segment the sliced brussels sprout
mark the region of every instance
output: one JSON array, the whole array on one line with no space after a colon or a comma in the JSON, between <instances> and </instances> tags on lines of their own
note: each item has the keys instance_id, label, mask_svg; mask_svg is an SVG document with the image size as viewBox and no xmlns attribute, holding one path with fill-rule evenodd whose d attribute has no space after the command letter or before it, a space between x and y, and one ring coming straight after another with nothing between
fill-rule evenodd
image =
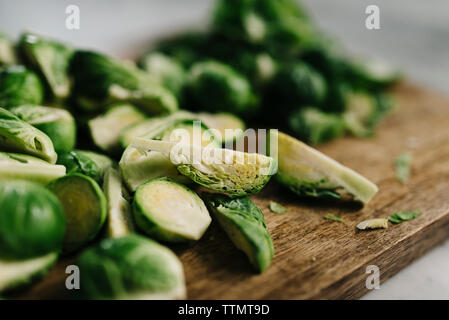
<instances>
[{"instance_id":1,"label":"sliced brussels sprout","mask_svg":"<svg viewBox=\"0 0 449 320\"><path fill-rule=\"evenodd\" d=\"M44 95L43 87L41 82L37 75L33 72L20 65L13 65L0 70L0 107L8 109L12 107L27 104L38 105L42 103Z\"/></svg>"},{"instance_id":2,"label":"sliced brussels sprout","mask_svg":"<svg viewBox=\"0 0 449 320\"><path fill-rule=\"evenodd\" d=\"M52 252L42 256L18 260L4 260L0 259L0 293L30 284L34 281L39 279L46 275L47 273L57 260L58 256L58 252Z\"/></svg>"},{"instance_id":3,"label":"sliced brussels sprout","mask_svg":"<svg viewBox=\"0 0 449 320\"><path fill-rule=\"evenodd\" d=\"M113 168L107 169L104 177L103 188L106 197L108 209L107 224L107 228L106 232L109 237L121 237L133 232L135 228L134 226L134 222L131 211L131 206L123 194L127 192L123 188L120 173L117 169Z\"/></svg>"},{"instance_id":4,"label":"sliced brussels sprout","mask_svg":"<svg viewBox=\"0 0 449 320\"><path fill-rule=\"evenodd\" d=\"M20 119L15 115L6 109L0 108L0 148L5 151L18 152L36 156L45 160L53 164L56 162L57 156L50 138L46 134L24 121Z\"/></svg>"},{"instance_id":5,"label":"sliced brussels sprout","mask_svg":"<svg viewBox=\"0 0 449 320\"><path fill-rule=\"evenodd\" d=\"M175 96L180 97L181 93L186 81L186 72L183 67L179 62L172 58L162 53L158 52L151 52L143 57L140 62L140 63L144 70L161 84L175 94Z\"/></svg>"},{"instance_id":6,"label":"sliced brussels sprout","mask_svg":"<svg viewBox=\"0 0 449 320\"><path fill-rule=\"evenodd\" d=\"M104 114L89 120L88 124L93 141L97 147L111 154L117 153L121 148L119 139L121 130L128 126L139 122L145 119L145 115L131 105L122 103L113 106Z\"/></svg>"},{"instance_id":7,"label":"sliced brussels sprout","mask_svg":"<svg viewBox=\"0 0 449 320\"><path fill-rule=\"evenodd\" d=\"M64 176L66 173L66 168L61 165L53 165L41 159L31 156L21 154L0 152L0 179L19 180L26 180L40 183L45 185L55 179Z\"/></svg>"},{"instance_id":8,"label":"sliced brussels sprout","mask_svg":"<svg viewBox=\"0 0 449 320\"><path fill-rule=\"evenodd\" d=\"M105 221L107 214L107 206L106 199L101 189L95 180L85 175L75 173L67 175L50 183L48 187L59 199L64 209L66 224L67 228L63 245L63 253L69 253L75 251L95 238L101 229Z\"/></svg>"},{"instance_id":9,"label":"sliced brussels sprout","mask_svg":"<svg viewBox=\"0 0 449 320\"><path fill-rule=\"evenodd\" d=\"M100 244L83 252L77 263L82 274L80 286L85 298L94 299L120 299L139 300L166 299L182 299L186 298L186 292L183 268L181 263L175 254L169 249L152 240L136 235L130 235L125 237L104 239Z\"/></svg>"},{"instance_id":10,"label":"sliced brussels sprout","mask_svg":"<svg viewBox=\"0 0 449 320\"><path fill-rule=\"evenodd\" d=\"M6 36L5 35L0 33L0 66L17 64L17 59L12 41Z\"/></svg>"},{"instance_id":11,"label":"sliced brussels sprout","mask_svg":"<svg viewBox=\"0 0 449 320\"><path fill-rule=\"evenodd\" d=\"M216 194L206 194L206 201L213 215L238 249L242 250L247 256L252 264L258 272L263 272L271 263L274 253L273 243L269 233L266 227L263 214L259 208L247 197L233 199L224 195Z\"/></svg>"},{"instance_id":12,"label":"sliced brussels sprout","mask_svg":"<svg viewBox=\"0 0 449 320\"><path fill-rule=\"evenodd\" d=\"M75 83L75 92L82 107L91 111L104 109L108 105L114 102L128 102L135 105L150 115L155 115L165 113L172 113L178 109L178 105L177 100L172 93L160 85L151 77L145 72L130 64L125 63L94 52L84 51L77 51L72 59L71 66L71 71L74 77Z\"/></svg>"},{"instance_id":13,"label":"sliced brussels sprout","mask_svg":"<svg viewBox=\"0 0 449 320\"><path fill-rule=\"evenodd\" d=\"M49 89L51 98L54 100L59 101L67 98L70 93L70 82L68 74L69 64L74 51L64 44L37 36L30 33L24 33L19 42L20 49L27 63L32 68L40 73L43 77Z\"/></svg>"},{"instance_id":14,"label":"sliced brussels sprout","mask_svg":"<svg viewBox=\"0 0 449 320\"><path fill-rule=\"evenodd\" d=\"M216 129L221 135L223 146L238 140L243 134L246 128L245 123L241 119L234 115L229 113L218 113L214 114L206 113L198 113L197 116L206 126L212 129Z\"/></svg>"},{"instance_id":15,"label":"sliced brussels sprout","mask_svg":"<svg viewBox=\"0 0 449 320\"><path fill-rule=\"evenodd\" d=\"M46 134L52 141L55 151L59 154L71 151L75 147L76 139L76 126L75 121L71 114L64 109L40 106L24 105L23 106L15 107L9 110L21 119L32 125Z\"/></svg>"},{"instance_id":16,"label":"sliced brussels sprout","mask_svg":"<svg viewBox=\"0 0 449 320\"><path fill-rule=\"evenodd\" d=\"M300 196L321 197L328 197L339 198L343 195L352 197L355 200L367 204L378 190L377 186L356 172L344 166L316 150L293 138L279 131L278 136L278 171L277 178L279 182L287 187Z\"/></svg>"},{"instance_id":17,"label":"sliced brussels sprout","mask_svg":"<svg viewBox=\"0 0 449 320\"><path fill-rule=\"evenodd\" d=\"M63 165L67 170L67 174L77 173L85 175L90 177L100 184L102 180L106 170L114 165L114 162L108 157L91 151L77 150L72 150L74 151L59 155L57 163Z\"/></svg>"},{"instance_id":18,"label":"sliced brussels sprout","mask_svg":"<svg viewBox=\"0 0 449 320\"><path fill-rule=\"evenodd\" d=\"M169 159L172 164L175 165L180 173L203 187L213 190L227 193L232 196L240 196L249 195L260 191L269 180L276 170L276 161L272 158L261 154L253 153L248 153L226 149L204 147L189 144L152 140L139 137L130 145L143 152L160 152Z\"/></svg>"},{"instance_id":19,"label":"sliced brussels sprout","mask_svg":"<svg viewBox=\"0 0 449 320\"><path fill-rule=\"evenodd\" d=\"M53 252L59 252L61 248L63 239L65 232L65 224L63 210L61 205L58 200L51 192L41 185L26 181L20 181L2 180L0 183L0 212L0 259L23 259L41 256Z\"/></svg>"},{"instance_id":20,"label":"sliced brussels sprout","mask_svg":"<svg viewBox=\"0 0 449 320\"><path fill-rule=\"evenodd\" d=\"M188 240L199 240L207 229L211 222L211 219L204 203L198 195L187 187L172 180L164 177L150 180L138 187L136 191L133 203L133 211L135 220L138 227L150 236L163 241L174 242L180 242Z\"/></svg>"},{"instance_id":21,"label":"sliced brussels sprout","mask_svg":"<svg viewBox=\"0 0 449 320\"><path fill-rule=\"evenodd\" d=\"M346 128L345 123L341 116L334 114L323 112L313 107L306 107L298 110L291 114L288 120L288 124L291 131L299 138L313 145L315 145L340 137L344 135Z\"/></svg>"},{"instance_id":22,"label":"sliced brussels sprout","mask_svg":"<svg viewBox=\"0 0 449 320\"><path fill-rule=\"evenodd\" d=\"M227 111L241 115L254 115L258 108L258 99L255 95L248 80L243 76L228 65L215 61L208 61L204 62L199 62L193 65L190 71L188 82L186 87L189 103L203 110L215 112L222 111Z\"/></svg>"}]
</instances>

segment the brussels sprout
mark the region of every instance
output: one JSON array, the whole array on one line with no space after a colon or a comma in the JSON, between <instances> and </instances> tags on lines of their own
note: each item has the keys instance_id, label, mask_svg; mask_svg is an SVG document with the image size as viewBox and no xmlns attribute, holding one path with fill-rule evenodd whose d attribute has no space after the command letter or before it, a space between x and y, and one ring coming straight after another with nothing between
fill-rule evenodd
<instances>
[{"instance_id":1,"label":"brussels sprout","mask_svg":"<svg viewBox=\"0 0 449 320\"><path fill-rule=\"evenodd\" d=\"M132 65L108 57L97 53L86 51L77 51L72 59L71 69L75 82L75 91L78 96L79 101L84 108L91 111L105 108L105 106L117 101L129 102L137 106L147 113L152 115L164 113L170 113L178 110L178 104L176 99L173 94L159 84L145 72Z\"/></svg>"},{"instance_id":2,"label":"brussels sprout","mask_svg":"<svg viewBox=\"0 0 449 320\"><path fill-rule=\"evenodd\" d=\"M279 70L266 87L266 103L268 108L278 105L282 106L281 110L277 109L281 116L286 116L289 111L300 106L309 105L318 105L322 104L326 95L326 84L324 79L320 74L304 63L296 63L293 65L287 65Z\"/></svg>"},{"instance_id":3,"label":"brussels sprout","mask_svg":"<svg viewBox=\"0 0 449 320\"><path fill-rule=\"evenodd\" d=\"M9 110L21 119L32 125L46 134L52 141L55 151L59 154L71 151L75 147L76 139L76 127L75 120L69 112L63 109L40 106L24 105L23 106L15 107Z\"/></svg>"},{"instance_id":4,"label":"brussels sprout","mask_svg":"<svg viewBox=\"0 0 449 320\"><path fill-rule=\"evenodd\" d=\"M93 141L95 145L104 151L113 154L117 153L121 148L119 140L121 130L128 126L139 122L145 119L145 115L131 105L122 103L113 106L104 114L89 120L88 124Z\"/></svg>"},{"instance_id":5,"label":"brussels sprout","mask_svg":"<svg viewBox=\"0 0 449 320\"><path fill-rule=\"evenodd\" d=\"M246 128L245 123L241 119L234 115L229 113L218 113L214 114L206 113L198 113L197 118L204 122L206 126L212 129L216 129L220 133L223 145L226 145L230 143L238 140L243 134Z\"/></svg>"},{"instance_id":6,"label":"brussels sprout","mask_svg":"<svg viewBox=\"0 0 449 320\"><path fill-rule=\"evenodd\" d=\"M307 108L302 108L292 113L288 119L288 124L291 131L299 138L313 145L319 144L342 136L345 132L345 123L341 117L337 115L323 112L313 107L305 107Z\"/></svg>"},{"instance_id":7,"label":"brussels sprout","mask_svg":"<svg viewBox=\"0 0 449 320\"><path fill-rule=\"evenodd\" d=\"M7 108L28 104L38 105L42 103L43 99L43 87L41 82L37 75L23 66L19 65L15 65L0 70L0 107Z\"/></svg>"},{"instance_id":8,"label":"brussels sprout","mask_svg":"<svg viewBox=\"0 0 449 320\"><path fill-rule=\"evenodd\" d=\"M204 203L198 195L187 187L172 180L164 177L150 180L139 186L136 191L133 203L133 210L134 216L137 226L150 236L163 241L176 242L180 242L188 240L199 240L207 229L211 222L211 219Z\"/></svg>"},{"instance_id":9,"label":"brussels sprout","mask_svg":"<svg viewBox=\"0 0 449 320\"><path fill-rule=\"evenodd\" d=\"M45 161L38 158L26 155L20 154L0 152L0 179L19 180L28 180L46 185L50 181L65 175L66 171L66 167L59 165L52 165Z\"/></svg>"},{"instance_id":10,"label":"brussels sprout","mask_svg":"<svg viewBox=\"0 0 449 320\"><path fill-rule=\"evenodd\" d=\"M153 151L160 152L169 159L172 164L176 166L178 171L189 179L206 188L213 190L227 193L232 196L242 196L252 194L261 190L275 172L276 168L276 163L274 159L257 153L248 153L226 149L203 147L189 144L153 140L137 137L130 146L145 152L150 151L150 156Z\"/></svg>"},{"instance_id":11,"label":"brussels sprout","mask_svg":"<svg viewBox=\"0 0 449 320\"><path fill-rule=\"evenodd\" d=\"M85 297L92 299L138 299L142 300L159 299L182 299L186 297L186 292L183 268L181 263L174 253L169 249L152 240L135 235L125 236L126 237L105 239L98 245L85 251L79 258L77 264L82 275L80 287Z\"/></svg>"},{"instance_id":12,"label":"brussels sprout","mask_svg":"<svg viewBox=\"0 0 449 320\"><path fill-rule=\"evenodd\" d=\"M263 214L259 208L247 197L242 198L232 199L226 196L217 194L208 194L206 197L206 202L212 213L236 247L244 252L247 256L252 264L258 272L263 272L270 264L274 254L274 249L272 240L266 227Z\"/></svg>"},{"instance_id":13,"label":"brussels sprout","mask_svg":"<svg viewBox=\"0 0 449 320\"><path fill-rule=\"evenodd\" d=\"M43 77L49 89L51 98L57 101L67 98L70 93L70 83L68 75L68 72L70 60L73 54L73 50L64 44L54 41L42 38L36 35L29 33L24 33L19 42L20 49L28 65L40 73Z\"/></svg>"},{"instance_id":14,"label":"brussels sprout","mask_svg":"<svg viewBox=\"0 0 449 320\"><path fill-rule=\"evenodd\" d=\"M188 82L186 88L189 102L199 108L209 111L227 111L242 115L252 115L257 111L258 105L258 99L253 92L250 84L247 79L228 65L214 61L207 61L194 64L190 70Z\"/></svg>"},{"instance_id":15,"label":"brussels sprout","mask_svg":"<svg viewBox=\"0 0 449 320\"><path fill-rule=\"evenodd\" d=\"M387 88L393 85L399 81L401 77L397 71L386 65L378 61L364 60L359 60L352 62L347 61L347 76L352 85L356 88L363 90L375 90Z\"/></svg>"},{"instance_id":16,"label":"brussels sprout","mask_svg":"<svg viewBox=\"0 0 449 320\"><path fill-rule=\"evenodd\" d=\"M0 149L6 151L15 151L36 156L45 160L53 164L56 162L57 156L51 140L46 134L20 119L15 115L9 111L2 108L0 108Z\"/></svg>"},{"instance_id":17,"label":"brussels sprout","mask_svg":"<svg viewBox=\"0 0 449 320\"><path fill-rule=\"evenodd\" d=\"M107 206L106 199L99 185L90 177L78 173L67 175L50 183L48 187L58 198L62 204L64 210L67 228L63 245L63 252L68 253L75 251L95 238L95 237L101 229L105 221L107 213Z\"/></svg>"},{"instance_id":18,"label":"brussels sprout","mask_svg":"<svg viewBox=\"0 0 449 320\"><path fill-rule=\"evenodd\" d=\"M278 138L278 171L277 178L279 182L287 187L300 196L321 197L328 197L339 198L343 195L351 196L354 200L359 201L365 204L376 194L378 190L377 186L361 175L299 141L279 131Z\"/></svg>"},{"instance_id":19,"label":"brussels sprout","mask_svg":"<svg viewBox=\"0 0 449 320\"><path fill-rule=\"evenodd\" d=\"M10 39L6 36L0 33L0 66L7 65L12 65L17 64L17 58L15 52L15 50L13 44Z\"/></svg>"},{"instance_id":20,"label":"brussels sprout","mask_svg":"<svg viewBox=\"0 0 449 320\"><path fill-rule=\"evenodd\" d=\"M105 173L108 168L113 166L114 162L108 157L94 152L81 150L74 150L68 153L62 154L58 157L57 163L63 165L67 170L67 174L77 173L85 175L90 177L99 183L101 182Z\"/></svg>"},{"instance_id":21,"label":"brussels sprout","mask_svg":"<svg viewBox=\"0 0 449 320\"><path fill-rule=\"evenodd\" d=\"M143 57L140 63L144 70L161 84L168 89L178 97L181 97L181 92L186 81L186 72L183 67L179 62L172 58L168 56L158 52L151 52Z\"/></svg>"},{"instance_id":22,"label":"brussels sprout","mask_svg":"<svg viewBox=\"0 0 449 320\"><path fill-rule=\"evenodd\" d=\"M63 238L65 231L64 217L61 205L56 197L43 186L31 182L21 181L1 180L0 185L0 223L0 258L15 259L30 258L44 255L53 252L58 252L61 248Z\"/></svg>"},{"instance_id":23,"label":"brussels sprout","mask_svg":"<svg viewBox=\"0 0 449 320\"><path fill-rule=\"evenodd\" d=\"M124 236L134 231L134 222L131 213L131 208L129 202L125 199L124 194L126 192L122 187L122 183L119 171L113 167L106 170L104 178L103 188L107 201L108 210L107 223L107 228L106 232L109 237L119 237Z\"/></svg>"}]
</instances>

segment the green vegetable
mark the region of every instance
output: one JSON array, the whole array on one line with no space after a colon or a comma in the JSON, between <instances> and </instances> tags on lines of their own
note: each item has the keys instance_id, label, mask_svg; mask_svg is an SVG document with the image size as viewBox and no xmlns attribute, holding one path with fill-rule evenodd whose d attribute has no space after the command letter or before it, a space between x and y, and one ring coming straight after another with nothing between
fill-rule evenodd
<instances>
[{"instance_id":1,"label":"green vegetable","mask_svg":"<svg viewBox=\"0 0 449 320\"><path fill-rule=\"evenodd\" d=\"M278 171L277 178L279 182L287 187L300 196L323 197L327 197L340 198L341 195L351 196L355 200L360 201L366 205L378 190L377 186L356 172L344 166L314 149L291 137L279 131L278 138Z\"/></svg>"},{"instance_id":2,"label":"green vegetable","mask_svg":"<svg viewBox=\"0 0 449 320\"><path fill-rule=\"evenodd\" d=\"M0 149L4 151L18 152L36 156L45 160L53 164L56 162L57 156L50 138L44 133L19 118L9 111L2 108L0 108Z\"/></svg>"},{"instance_id":3,"label":"green vegetable","mask_svg":"<svg viewBox=\"0 0 449 320\"><path fill-rule=\"evenodd\" d=\"M20 259L36 257L60 251L65 231L64 217L61 205L56 197L43 186L31 182L21 181L2 180L0 183L0 212L0 259Z\"/></svg>"},{"instance_id":4,"label":"green vegetable","mask_svg":"<svg viewBox=\"0 0 449 320\"><path fill-rule=\"evenodd\" d=\"M281 214L286 212L288 211L285 207L278 203L273 201L270 201L270 210L275 213Z\"/></svg>"},{"instance_id":5,"label":"green vegetable","mask_svg":"<svg viewBox=\"0 0 449 320\"><path fill-rule=\"evenodd\" d=\"M360 222L357 226L357 229L361 230L365 230L380 229L380 228L387 229L388 227L388 220L383 218L377 218L375 219L371 219Z\"/></svg>"},{"instance_id":6,"label":"green vegetable","mask_svg":"<svg viewBox=\"0 0 449 320\"><path fill-rule=\"evenodd\" d=\"M74 150L70 152L63 154L58 157L58 164L65 166L67 170L67 174L77 173L85 175L90 177L99 183L102 181L105 172L107 168L113 166L113 161L109 158L100 154L94 153L96 152L78 150Z\"/></svg>"},{"instance_id":7,"label":"green vegetable","mask_svg":"<svg viewBox=\"0 0 449 320\"><path fill-rule=\"evenodd\" d=\"M150 236L163 241L176 242L191 240L199 240L207 229L211 221L211 219L204 203L199 196L187 187L168 178L156 178L148 181L137 188L133 203L133 211L135 220L138 227Z\"/></svg>"},{"instance_id":8,"label":"green vegetable","mask_svg":"<svg viewBox=\"0 0 449 320\"><path fill-rule=\"evenodd\" d=\"M223 195L213 194L208 194L206 198L206 202L212 213L236 247L244 252L247 256L252 264L258 272L262 272L270 265L274 252L273 243L265 225L263 213L248 197L233 199Z\"/></svg>"},{"instance_id":9,"label":"green vegetable","mask_svg":"<svg viewBox=\"0 0 449 320\"><path fill-rule=\"evenodd\" d=\"M323 112L313 107L306 107L298 110L291 114L288 119L288 124L291 131L299 138L313 145L316 145L342 136L345 132L345 123L341 117L337 115Z\"/></svg>"},{"instance_id":10,"label":"green vegetable","mask_svg":"<svg viewBox=\"0 0 449 320\"><path fill-rule=\"evenodd\" d=\"M59 154L71 151L74 148L76 140L76 127L75 120L69 112L63 109L39 106L27 105L24 105L10 109L10 111L20 118L46 134L52 141L55 151Z\"/></svg>"},{"instance_id":11,"label":"green vegetable","mask_svg":"<svg viewBox=\"0 0 449 320\"><path fill-rule=\"evenodd\" d=\"M218 113L212 114L203 112L196 115L208 128L217 130L220 134L223 145L227 145L233 143L243 136L243 134L246 128L245 123L241 119L234 115L229 113Z\"/></svg>"},{"instance_id":12,"label":"green vegetable","mask_svg":"<svg viewBox=\"0 0 449 320\"><path fill-rule=\"evenodd\" d=\"M334 215L330 213L328 213L324 216L324 220L325 219L338 222L344 223L344 222L342 218Z\"/></svg>"},{"instance_id":13,"label":"green vegetable","mask_svg":"<svg viewBox=\"0 0 449 320\"><path fill-rule=\"evenodd\" d=\"M189 75L188 83L186 88L190 104L204 110L215 112L222 111L227 111L241 115L252 115L258 110L258 103L257 98L253 92L250 84L246 78L226 64L215 61L198 62L192 66Z\"/></svg>"},{"instance_id":14,"label":"green vegetable","mask_svg":"<svg viewBox=\"0 0 449 320\"><path fill-rule=\"evenodd\" d=\"M99 185L91 178L87 176L79 174L69 174L50 183L48 187L58 198L63 206L66 220L67 229L64 240L63 247L63 251L67 253L75 251L95 238L104 224L107 213L107 206L106 199Z\"/></svg>"},{"instance_id":15,"label":"green vegetable","mask_svg":"<svg viewBox=\"0 0 449 320\"><path fill-rule=\"evenodd\" d=\"M386 88L395 84L399 81L401 77L397 71L386 65L378 61L364 60L358 60L347 64L347 69L348 77L353 85L357 88L367 90L365 89L377 90Z\"/></svg>"},{"instance_id":16,"label":"green vegetable","mask_svg":"<svg viewBox=\"0 0 449 320\"><path fill-rule=\"evenodd\" d=\"M412 154L408 152L399 155L396 159L394 163L394 164L396 171L396 176L399 181L403 183L407 182L411 170Z\"/></svg>"},{"instance_id":17,"label":"green vegetable","mask_svg":"<svg viewBox=\"0 0 449 320\"><path fill-rule=\"evenodd\" d=\"M275 172L276 164L273 158L262 155L263 154L241 152L228 149L208 148L188 144L168 142L153 140L142 138L136 138L131 146L143 151L148 152L156 151L161 153L168 158L181 174L200 185L209 189L227 193L232 196L241 196L253 194L261 190Z\"/></svg>"},{"instance_id":18,"label":"green vegetable","mask_svg":"<svg viewBox=\"0 0 449 320\"><path fill-rule=\"evenodd\" d=\"M140 63L144 70L161 84L172 92L175 96L180 97L184 85L186 81L186 72L183 67L179 62L172 58L164 54L157 52L151 52L143 57Z\"/></svg>"},{"instance_id":19,"label":"green vegetable","mask_svg":"<svg viewBox=\"0 0 449 320\"><path fill-rule=\"evenodd\" d=\"M43 184L46 184L55 179L65 175L66 171L65 167L60 165L52 165L45 161L35 157L21 154L0 152L0 180L6 179L13 180L27 180Z\"/></svg>"},{"instance_id":20,"label":"green vegetable","mask_svg":"<svg viewBox=\"0 0 449 320\"><path fill-rule=\"evenodd\" d=\"M104 114L91 119L88 124L93 141L101 150L113 154L118 152L121 148L119 140L121 130L128 126L139 122L145 119L145 115L143 114L131 105L122 103L113 106Z\"/></svg>"},{"instance_id":21,"label":"green vegetable","mask_svg":"<svg viewBox=\"0 0 449 320\"><path fill-rule=\"evenodd\" d=\"M12 41L6 36L0 33L0 66L17 64L17 59Z\"/></svg>"},{"instance_id":22,"label":"green vegetable","mask_svg":"<svg viewBox=\"0 0 449 320\"><path fill-rule=\"evenodd\" d=\"M33 72L20 65L13 65L0 70L0 107L8 109L12 107L27 104L38 105L42 103L44 93L42 84L37 75Z\"/></svg>"},{"instance_id":23,"label":"green vegetable","mask_svg":"<svg viewBox=\"0 0 449 320\"><path fill-rule=\"evenodd\" d=\"M172 113L178 109L178 104L176 99L173 94L159 84L145 72L130 64L125 63L94 52L84 51L77 51L72 59L71 65L71 69L75 82L75 92L78 97L78 101L84 109L91 110L101 110L111 103L121 101L128 102L137 106L150 115L154 115L164 113Z\"/></svg>"},{"instance_id":24,"label":"green vegetable","mask_svg":"<svg viewBox=\"0 0 449 320\"><path fill-rule=\"evenodd\" d=\"M133 232L134 230L134 222L131 213L131 208L129 203L125 198L126 191L122 187L122 183L119 171L113 168L110 168L106 170L104 178L103 188L107 201L108 210L107 223L107 228L106 232L109 237L121 237Z\"/></svg>"},{"instance_id":25,"label":"green vegetable","mask_svg":"<svg viewBox=\"0 0 449 320\"><path fill-rule=\"evenodd\" d=\"M387 220L393 223L396 224L403 223L401 222L412 220L419 216L422 213L419 211L398 211L400 212L393 213Z\"/></svg>"},{"instance_id":26,"label":"green vegetable","mask_svg":"<svg viewBox=\"0 0 449 320\"><path fill-rule=\"evenodd\" d=\"M96 246L83 252L78 261L81 275L81 289L85 297L91 299L140 299L144 300L155 299L183 299L186 295L185 283L182 264L172 251L154 241L135 235L106 239Z\"/></svg>"},{"instance_id":27,"label":"green vegetable","mask_svg":"<svg viewBox=\"0 0 449 320\"><path fill-rule=\"evenodd\" d=\"M64 44L37 36L30 33L25 33L21 38L19 42L20 49L28 65L41 74L45 80L50 93L51 100L59 101L67 98L70 93L70 82L68 74L69 64L71 58L73 54L73 50Z\"/></svg>"}]
</instances>

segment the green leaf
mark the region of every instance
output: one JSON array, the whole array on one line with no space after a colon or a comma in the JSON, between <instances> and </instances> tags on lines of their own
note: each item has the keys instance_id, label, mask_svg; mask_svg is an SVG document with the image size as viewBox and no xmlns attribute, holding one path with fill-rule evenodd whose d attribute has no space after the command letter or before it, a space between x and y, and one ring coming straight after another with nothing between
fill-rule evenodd
<instances>
[{"instance_id":1,"label":"green leaf","mask_svg":"<svg viewBox=\"0 0 449 320\"><path fill-rule=\"evenodd\" d=\"M419 211L401 211L394 213L390 216L388 220L393 223L398 224L403 222L406 221L412 220L419 216L422 213Z\"/></svg>"},{"instance_id":2,"label":"green leaf","mask_svg":"<svg viewBox=\"0 0 449 320\"><path fill-rule=\"evenodd\" d=\"M400 154L396 159L394 164L396 169L396 176L399 181L403 183L405 183L408 179L409 178L411 165L412 157L411 153L407 152Z\"/></svg>"},{"instance_id":3,"label":"green leaf","mask_svg":"<svg viewBox=\"0 0 449 320\"><path fill-rule=\"evenodd\" d=\"M330 213L327 213L324 217L324 219L330 220L338 222L344 223L343 219Z\"/></svg>"},{"instance_id":4,"label":"green leaf","mask_svg":"<svg viewBox=\"0 0 449 320\"><path fill-rule=\"evenodd\" d=\"M285 207L278 203L273 201L270 201L270 210L275 213L280 214L284 213L288 211Z\"/></svg>"}]
</instances>

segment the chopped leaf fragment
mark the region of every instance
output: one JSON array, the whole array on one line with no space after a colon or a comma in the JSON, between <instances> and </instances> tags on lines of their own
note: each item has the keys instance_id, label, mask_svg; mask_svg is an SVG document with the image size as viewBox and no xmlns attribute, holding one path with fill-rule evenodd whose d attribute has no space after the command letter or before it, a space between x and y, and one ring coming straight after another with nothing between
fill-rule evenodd
<instances>
[{"instance_id":1,"label":"chopped leaf fragment","mask_svg":"<svg viewBox=\"0 0 449 320\"><path fill-rule=\"evenodd\" d=\"M324 217L324 219L330 220L338 222L344 223L343 219L330 213L327 213Z\"/></svg>"},{"instance_id":2,"label":"chopped leaf fragment","mask_svg":"<svg viewBox=\"0 0 449 320\"><path fill-rule=\"evenodd\" d=\"M404 183L408 180L410 173L412 157L412 155L409 151L404 153L400 154L396 159L394 164L396 169L396 176L398 180L402 183Z\"/></svg>"},{"instance_id":3,"label":"chopped leaf fragment","mask_svg":"<svg viewBox=\"0 0 449 320\"><path fill-rule=\"evenodd\" d=\"M394 213L387 219L391 222L397 224L401 223L405 221L413 220L414 219L422 213L419 211L400 211L395 213Z\"/></svg>"},{"instance_id":4,"label":"chopped leaf fragment","mask_svg":"<svg viewBox=\"0 0 449 320\"><path fill-rule=\"evenodd\" d=\"M362 230L369 230L383 228L385 229L388 228L388 220L384 218L378 218L374 219L371 219L360 222L357 226L357 229Z\"/></svg>"},{"instance_id":5,"label":"chopped leaf fragment","mask_svg":"<svg viewBox=\"0 0 449 320\"><path fill-rule=\"evenodd\" d=\"M280 214L284 213L288 211L289 210L280 204L276 202L272 201L270 201L270 210L275 213Z\"/></svg>"}]
</instances>

